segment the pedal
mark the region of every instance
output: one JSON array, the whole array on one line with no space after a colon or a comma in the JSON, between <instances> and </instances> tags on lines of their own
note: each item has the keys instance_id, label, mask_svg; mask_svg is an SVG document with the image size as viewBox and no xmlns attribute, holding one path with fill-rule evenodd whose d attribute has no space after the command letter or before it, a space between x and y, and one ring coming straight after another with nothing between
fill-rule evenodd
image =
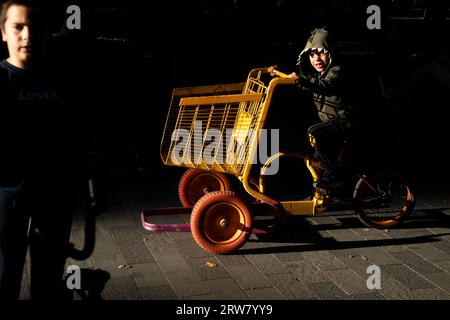
<instances>
[{"instance_id":1,"label":"pedal","mask_svg":"<svg viewBox=\"0 0 450 320\"><path fill-rule=\"evenodd\" d=\"M342 195L338 192L333 191L333 194L331 191L324 189L320 188L316 188L316 192L320 195L320 197L323 201L324 202L320 205L329 208L347 208L351 205L351 201L350 201L343 196L341 199L340 195Z\"/></svg>"}]
</instances>

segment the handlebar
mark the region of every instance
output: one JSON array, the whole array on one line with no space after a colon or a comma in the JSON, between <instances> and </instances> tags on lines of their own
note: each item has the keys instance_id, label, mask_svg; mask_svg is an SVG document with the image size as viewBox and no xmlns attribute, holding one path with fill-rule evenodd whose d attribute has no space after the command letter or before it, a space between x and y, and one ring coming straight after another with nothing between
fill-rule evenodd
<instances>
[{"instance_id":1,"label":"handlebar","mask_svg":"<svg viewBox=\"0 0 450 320\"><path fill-rule=\"evenodd\" d=\"M281 78L290 78L290 76L280 71L275 69L276 70L273 70L272 74L276 76L279 76Z\"/></svg>"}]
</instances>

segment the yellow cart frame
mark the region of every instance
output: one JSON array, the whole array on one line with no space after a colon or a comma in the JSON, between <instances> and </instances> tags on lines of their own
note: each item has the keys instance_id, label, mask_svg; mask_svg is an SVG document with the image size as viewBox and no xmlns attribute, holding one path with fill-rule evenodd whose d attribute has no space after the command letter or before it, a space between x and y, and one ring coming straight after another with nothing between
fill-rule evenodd
<instances>
[{"instance_id":1,"label":"yellow cart frame","mask_svg":"<svg viewBox=\"0 0 450 320\"><path fill-rule=\"evenodd\" d=\"M253 177L255 170L252 170L261 134L276 87L282 85L293 85L297 80L283 73L266 68L258 68L250 71L246 83L241 83L194 87L176 88L173 92L160 149L160 155L164 165L190 168L180 180L179 193L183 208L148 209L142 212L141 217L144 228L151 231L191 231L198 244L207 251L219 254L229 253L241 247L248 239L251 233L271 233L283 223L285 215L303 215L312 216L325 211L334 199L328 192L316 188L310 200L288 201L278 201L265 194L264 178L267 170L275 160L284 157L293 157L301 159L308 168L314 183L319 179L321 165L307 154L296 152L279 152L273 155L261 166L258 177ZM387 228L395 225L404 220L413 210L415 203L415 197L405 179L395 172L376 173L370 177L358 174L351 201L360 220L367 225L379 228ZM191 213L191 225L159 225L148 222L147 217L152 215ZM230 190L227 174L235 175L242 184L246 192L257 200L249 205ZM385 206L392 200L398 200L398 209L382 209L380 214L396 212L387 218L373 217L367 213L372 207ZM254 216L273 216L274 224L270 220L254 223ZM391 187L395 183L399 190L393 198ZM275 73L278 77L266 77L269 72ZM314 137L310 137L310 142L314 144Z\"/></svg>"},{"instance_id":2,"label":"yellow cart frame","mask_svg":"<svg viewBox=\"0 0 450 320\"><path fill-rule=\"evenodd\" d=\"M306 154L294 152L280 152L270 157L261 169L260 176L256 178L250 175L253 164L252 160L256 155L260 129L263 129L275 88L280 85L291 85L295 83L295 79L290 78L277 70L278 77L272 78L267 86L261 80L263 75L269 73L269 68L258 68L250 71L246 83L227 84L197 87L179 88L174 89L160 149L161 158L164 164L171 166L180 166L235 175L241 182L245 190L252 196L257 199L268 202L274 201L264 193L264 173L273 161L281 157L296 157L303 158L315 182L318 177L316 169L321 167L319 163L313 160ZM233 154L231 158L229 153L233 153L232 147L226 146L227 160L231 159L236 161L221 163L215 161L211 163L188 161L189 157L195 158L193 154L193 150L201 155L206 146L204 139L199 150L195 148L193 138L189 142L191 147L184 150L190 155L183 154L184 162L174 161L172 155L177 137L173 138L173 133L178 129L185 129L192 135L195 130L194 126L196 121L201 121L207 123L202 129L202 137L206 136L209 129L214 128L223 133L227 130L232 130L232 138L244 143L239 150L240 154ZM311 200L291 201L280 202L285 208L287 214L302 215L313 215L323 211L321 195L317 192ZM249 138L249 130L256 132ZM233 144L237 141L231 140L228 144Z\"/></svg>"}]
</instances>

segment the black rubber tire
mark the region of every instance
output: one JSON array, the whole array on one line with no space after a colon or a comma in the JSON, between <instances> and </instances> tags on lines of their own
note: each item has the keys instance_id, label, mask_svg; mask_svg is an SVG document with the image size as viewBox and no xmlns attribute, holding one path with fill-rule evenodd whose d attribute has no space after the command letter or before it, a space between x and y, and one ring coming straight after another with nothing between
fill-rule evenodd
<instances>
[{"instance_id":1,"label":"black rubber tire","mask_svg":"<svg viewBox=\"0 0 450 320\"><path fill-rule=\"evenodd\" d=\"M388 229L396 226L402 222L411 215L415 205L415 196L410 185L399 173L392 172L379 173L360 179L356 185L353 198L355 211L360 221L367 226L379 229ZM380 212L380 207L384 207ZM388 210L383 209L388 206Z\"/></svg>"}]
</instances>

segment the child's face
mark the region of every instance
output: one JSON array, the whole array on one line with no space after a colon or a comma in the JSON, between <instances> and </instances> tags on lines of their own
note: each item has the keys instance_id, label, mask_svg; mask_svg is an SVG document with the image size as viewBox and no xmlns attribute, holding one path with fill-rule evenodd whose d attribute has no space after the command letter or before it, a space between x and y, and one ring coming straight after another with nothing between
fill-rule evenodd
<instances>
[{"instance_id":1,"label":"child's face","mask_svg":"<svg viewBox=\"0 0 450 320\"><path fill-rule=\"evenodd\" d=\"M13 5L7 10L6 20L2 29L2 38L7 44L9 55L8 62L17 67L25 69L45 55L46 41L46 34L44 31L43 26L33 21L34 20L29 8L19 5Z\"/></svg>"},{"instance_id":2,"label":"child's face","mask_svg":"<svg viewBox=\"0 0 450 320\"><path fill-rule=\"evenodd\" d=\"M311 64L314 68L314 69L320 73L323 73L326 69L329 63L330 58L329 57L329 52L325 53L324 49L320 52L316 50L312 50L314 51L310 51L309 56Z\"/></svg>"}]
</instances>

